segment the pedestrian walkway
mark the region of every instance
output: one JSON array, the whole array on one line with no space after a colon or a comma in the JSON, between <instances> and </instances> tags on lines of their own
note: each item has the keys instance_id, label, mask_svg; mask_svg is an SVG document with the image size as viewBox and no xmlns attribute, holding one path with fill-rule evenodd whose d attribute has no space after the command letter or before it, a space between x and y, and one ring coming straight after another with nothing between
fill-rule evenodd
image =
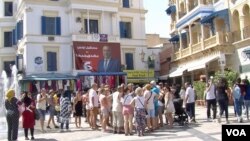
<instances>
[{"instance_id":1,"label":"pedestrian walkway","mask_svg":"<svg viewBox=\"0 0 250 141\"><path fill-rule=\"evenodd\" d=\"M158 130L153 133L149 133L142 137L138 137L137 135L129 136L125 136L124 134L120 134L104 133L99 130L91 130L86 123L82 123L83 128L75 128L75 124L70 124L70 130L72 131L60 133L58 129L47 129L47 133L41 133L39 129L39 124L37 121L36 126L35 137L37 141L136 141L140 140L147 141L162 141L166 140L171 141L200 141L204 140L209 141L221 141L221 124L225 124L225 119L222 118L222 123L220 124L215 122L208 122L206 119L206 108L202 107L196 107L196 117L197 123L193 123L186 126L181 126L175 125L173 129L167 129L167 127ZM236 124L237 122L234 116L233 107L230 107L229 110L230 116L229 121L230 119L230 124ZM19 137L19 141L24 140L23 130L24 129L20 128ZM6 132L4 133L0 132L0 141L6 140ZM241 124L250 124L245 121L245 122ZM21 123L20 126L21 128Z\"/></svg>"}]
</instances>

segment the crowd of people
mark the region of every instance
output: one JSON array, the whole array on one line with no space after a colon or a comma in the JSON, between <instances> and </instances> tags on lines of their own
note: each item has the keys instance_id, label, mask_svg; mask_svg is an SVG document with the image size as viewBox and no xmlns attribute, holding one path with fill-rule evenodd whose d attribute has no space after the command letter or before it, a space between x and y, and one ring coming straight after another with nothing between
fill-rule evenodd
<instances>
[{"instance_id":1,"label":"crowd of people","mask_svg":"<svg viewBox=\"0 0 250 141\"><path fill-rule=\"evenodd\" d=\"M67 132L70 128L69 125L72 115L75 119L74 123L76 128L81 128L82 124L81 118L85 116L85 122L87 122L92 130L96 130L100 127L102 132L107 132L117 134L123 134L126 136L136 134L139 136L143 136L147 133L153 132L164 125L163 121L166 121L168 128L173 128L174 116L177 109L174 104L175 99L181 99L181 104L185 112L188 116L188 122L196 122L195 117L195 103L196 97L195 90L189 82L185 83L184 87L178 89L175 85L171 86L167 84L160 83L157 85L155 81L152 81L148 84L146 84L142 87L131 84L126 85L124 84L119 85L114 91L109 86L104 84L99 87L95 83L89 88L77 92L46 90L43 87L40 92L34 99L29 92L23 92L21 100L15 98L15 90L8 90L6 93L6 97L5 106L7 111L8 135L8 140L16 140L18 135L19 117L22 117L22 121L26 140L29 140L28 133L30 129L31 139L32 141L34 138L34 132L35 120L40 119L41 131L45 132L51 128L51 122L54 128L60 128L59 132L65 132L64 125ZM213 120L219 122L225 111L226 122L229 123L228 116L228 105L229 95L233 96L234 100L235 113L239 122L243 122L242 112L242 108L246 108L246 120L249 120L250 88L250 83L246 80L237 79L232 89L229 89L226 79L222 78L215 84L212 79L208 80L204 93L205 95L207 110L207 120L209 121ZM49 117L45 131L45 116L48 112ZM219 106L220 111L217 117L217 103ZM211 108L213 112L213 116L211 119ZM57 126L57 121L61 125Z\"/></svg>"}]
</instances>

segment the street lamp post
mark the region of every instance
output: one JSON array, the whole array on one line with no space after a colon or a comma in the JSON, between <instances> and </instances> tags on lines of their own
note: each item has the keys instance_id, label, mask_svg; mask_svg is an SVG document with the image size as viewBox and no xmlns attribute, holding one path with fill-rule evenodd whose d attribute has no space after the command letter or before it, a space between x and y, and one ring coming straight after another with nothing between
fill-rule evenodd
<instances>
[{"instance_id":1,"label":"street lamp post","mask_svg":"<svg viewBox=\"0 0 250 141\"><path fill-rule=\"evenodd\" d=\"M154 62L153 61L154 61L155 57L155 55L153 51L152 54L149 56L148 57L146 61L143 59L145 59L145 55L146 55L144 51L143 52L143 48L140 54L139 54L141 58L141 61L147 65L147 76L148 74L147 78L149 83L149 72L150 64L153 62L153 66L154 66Z\"/></svg>"}]
</instances>

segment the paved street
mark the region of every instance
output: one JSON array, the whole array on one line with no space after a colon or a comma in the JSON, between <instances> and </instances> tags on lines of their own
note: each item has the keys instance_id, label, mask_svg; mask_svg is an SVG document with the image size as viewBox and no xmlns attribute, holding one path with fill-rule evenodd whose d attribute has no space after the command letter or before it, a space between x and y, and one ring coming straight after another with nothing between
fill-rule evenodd
<instances>
[{"instance_id":1,"label":"paved street","mask_svg":"<svg viewBox=\"0 0 250 141\"><path fill-rule=\"evenodd\" d=\"M70 132L59 133L58 130L53 129L47 130L47 133L42 134L39 130L39 124L36 125L35 138L39 141L96 141L135 141L139 140L148 141L162 141L166 140L171 141L171 140L180 141L185 141L189 140L196 141L202 140L213 141L217 141L221 140L221 124L214 122L206 122L206 112L204 107L197 107L196 109L197 123L186 126L185 127L176 125L173 129L168 129L165 127L153 133L147 134L143 137L139 137L135 135L133 136L115 135L111 133L103 133L100 131L93 131L89 128L87 124L84 124L82 129L76 129L74 123L70 124ZM230 107L229 114L230 112L230 124L236 124L235 118L233 114L233 107ZM0 141L6 140L6 131L2 131L0 127ZM23 130L20 127L19 137L19 141L24 140ZM222 125L225 121L222 117ZM246 122L242 124L250 124Z\"/></svg>"}]
</instances>

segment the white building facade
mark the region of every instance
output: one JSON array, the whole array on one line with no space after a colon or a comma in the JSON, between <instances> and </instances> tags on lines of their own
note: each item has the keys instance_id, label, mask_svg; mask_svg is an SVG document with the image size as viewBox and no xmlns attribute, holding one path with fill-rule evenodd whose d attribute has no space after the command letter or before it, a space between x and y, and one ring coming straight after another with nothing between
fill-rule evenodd
<instances>
[{"instance_id":1,"label":"white building facade","mask_svg":"<svg viewBox=\"0 0 250 141\"><path fill-rule=\"evenodd\" d=\"M18 65L20 70L22 67L26 75L48 73L55 72L53 73L72 74L76 71L75 67L73 46L73 42L100 42L100 35L105 34L109 39L105 42L116 43L120 43L121 57L121 64L125 66L130 66L130 69L143 69L144 65L140 62L139 55L139 51L144 48L146 49L145 36L145 15L146 11L143 7L143 0L0 0L0 9L5 9L0 11L0 71L4 70L7 65L15 61L17 56L22 56L16 60L20 60Z\"/></svg>"}]
</instances>

